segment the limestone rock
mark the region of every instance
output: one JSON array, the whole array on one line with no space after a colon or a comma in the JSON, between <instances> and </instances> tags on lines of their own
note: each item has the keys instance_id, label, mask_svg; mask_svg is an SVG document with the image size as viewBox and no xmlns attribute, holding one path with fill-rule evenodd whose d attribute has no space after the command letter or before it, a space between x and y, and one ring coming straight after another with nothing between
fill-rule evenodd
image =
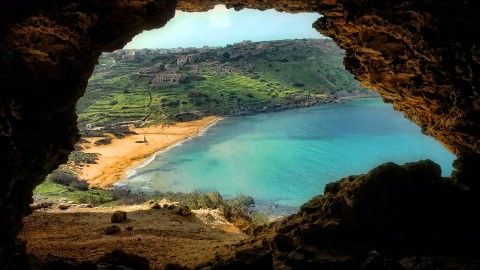
<instances>
[{"instance_id":1,"label":"limestone rock","mask_svg":"<svg viewBox=\"0 0 480 270\"><path fill-rule=\"evenodd\" d=\"M116 211L112 214L111 218L111 222L114 223L119 223L123 222L127 220L127 212L121 211Z\"/></svg>"},{"instance_id":2,"label":"limestone rock","mask_svg":"<svg viewBox=\"0 0 480 270\"><path fill-rule=\"evenodd\" d=\"M185 206L180 206L177 211L177 214L183 216L188 216L192 214L192 213L189 207Z\"/></svg>"},{"instance_id":3,"label":"limestone rock","mask_svg":"<svg viewBox=\"0 0 480 270\"><path fill-rule=\"evenodd\" d=\"M67 204L59 204L58 207L60 210L67 210L70 206Z\"/></svg>"},{"instance_id":4,"label":"limestone rock","mask_svg":"<svg viewBox=\"0 0 480 270\"><path fill-rule=\"evenodd\" d=\"M480 201L476 192L463 188L447 178L442 178L439 166L431 161L426 160L407 164L401 166L393 163L386 163L372 170L368 174L347 177L331 184L325 194L314 198L302 206L298 214L290 216L283 222L274 224L258 233L249 241L239 248L240 250L258 247L259 243L270 242L268 246L262 247L265 252L271 251L279 255L274 257L274 265L286 265L295 269L360 269L363 263L364 269L405 269L400 258L416 256L428 256L432 254L440 254L445 257L442 269L448 269L448 265L458 265L457 261L468 258L472 261L468 264L479 267L480 263L477 259L480 252L480 247L470 245L480 240L480 216L478 212Z\"/></svg>"},{"instance_id":5,"label":"limestone rock","mask_svg":"<svg viewBox=\"0 0 480 270\"><path fill-rule=\"evenodd\" d=\"M122 230L121 229L120 227L115 225L112 225L105 228L105 234L110 235L118 233Z\"/></svg>"},{"instance_id":6,"label":"limestone rock","mask_svg":"<svg viewBox=\"0 0 480 270\"><path fill-rule=\"evenodd\" d=\"M51 207L53 204L52 202L40 202L42 203L30 204L30 209L32 210L36 210L40 209L47 208Z\"/></svg>"}]
</instances>

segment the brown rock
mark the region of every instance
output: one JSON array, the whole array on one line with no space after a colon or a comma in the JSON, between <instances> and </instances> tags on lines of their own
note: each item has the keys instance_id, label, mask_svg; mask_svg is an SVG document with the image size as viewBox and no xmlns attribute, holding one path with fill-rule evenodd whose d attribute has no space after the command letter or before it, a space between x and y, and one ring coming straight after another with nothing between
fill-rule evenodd
<instances>
[{"instance_id":1,"label":"brown rock","mask_svg":"<svg viewBox=\"0 0 480 270\"><path fill-rule=\"evenodd\" d=\"M153 203L152 205L151 203L151 208L154 209L161 209L162 208L160 204L158 203Z\"/></svg>"},{"instance_id":2,"label":"brown rock","mask_svg":"<svg viewBox=\"0 0 480 270\"><path fill-rule=\"evenodd\" d=\"M30 209L35 210L41 209L44 208L48 208L52 206L54 204L51 202L42 202L40 203L32 204L30 205Z\"/></svg>"},{"instance_id":3,"label":"brown rock","mask_svg":"<svg viewBox=\"0 0 480 270\"><path fill-rule=\"evenodd\" d=\"M189 207L185 206L180 206L177 211L177 215L178 214L182 216L188 216L192 214L192 213Z\"/></svg>"},{"instance_id":4,"label":"brown rock","mask_svg":"<svg viewBox=\"0 0 480 270\"><path fill-rule=\"evenodd\" d=\"M127 213L123 211L115 211L111 217L111 222L114 223L120 223L126 220L127 220Z\"/></svg>"},{"instance_id":5,"label":"brown rock","mask_svg":"<svg viewBox=\"0 0 480 270\"><path fill-rule=\"evenodd\" d=\"M70 206L66 204L62 204L58 205L58 208L62 210L65 210L69 208Z\"/></svg>"},{"instance_id":6,"label":"brown rock","mask_svg":"<svg viewBox=\"0 0 480 270\"><path fill-rule=\"evenodd\" d=\"M115 234L121 232L121 228L120 227L116 225L111 225L113 226L109 226L105 228L105 234L110 235Z\"/></svg>"}]
</instances>

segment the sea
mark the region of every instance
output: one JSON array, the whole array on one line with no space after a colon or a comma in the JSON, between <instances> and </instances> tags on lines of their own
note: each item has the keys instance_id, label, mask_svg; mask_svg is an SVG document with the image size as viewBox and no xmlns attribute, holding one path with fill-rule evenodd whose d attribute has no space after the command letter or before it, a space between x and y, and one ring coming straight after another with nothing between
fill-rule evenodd
<instances>
[{"instance_id":1,"label":"sea","mask_svg":"<svg viewBox=\"0 0 480 270\"><path fill-rule=\"evenodd\" d=\"M293 214L300 206L316 195L323 194L325 184L352 175L362 174L385 162L393 162L400 164L426 159L430 159L440 165L444 176L450 176L452 169L452 163L455 157L433 138L421 134L420 128L379 98L354 99L343 104L331 104L248 116L223 118L201 135L178 144L156 155L140 166L128 172L128 177L116 185L139 192L151 193L157 191L188 192L197 191L201 192L218 191L225 199L241 194L254 197L256 209L272 216Z\"/></svg>"}]
</instances>

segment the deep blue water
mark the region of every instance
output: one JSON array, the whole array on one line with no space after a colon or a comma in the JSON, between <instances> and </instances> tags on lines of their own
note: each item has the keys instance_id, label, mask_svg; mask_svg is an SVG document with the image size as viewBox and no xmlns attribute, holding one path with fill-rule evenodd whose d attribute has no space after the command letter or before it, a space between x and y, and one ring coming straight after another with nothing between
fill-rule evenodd
<instances>
[{"instance_id":1,"label":"deep blue water","mask_svg":"<svg viewBox=\"0 0 480 270\"><path fill-rule=\"evenodd\" d=\"M433 139L422 134L419 128L379 99L361 99L342 104L336 104L249 116L223 119L201 136L185 142L178 146L161 153L150 163L133 171L133 176L122 182L131 188L143 191L166 191L183 192L216 190L226 198L241 193L253 197L261 207L277 205L288 213L314 196L322 193L326 183L354 174L365 173L384 162L391 161L401 164L422 159L430 159L441 165L444 176L450 175L452 168L451 164L455 157Z\"/></svg>"}]
</instances>

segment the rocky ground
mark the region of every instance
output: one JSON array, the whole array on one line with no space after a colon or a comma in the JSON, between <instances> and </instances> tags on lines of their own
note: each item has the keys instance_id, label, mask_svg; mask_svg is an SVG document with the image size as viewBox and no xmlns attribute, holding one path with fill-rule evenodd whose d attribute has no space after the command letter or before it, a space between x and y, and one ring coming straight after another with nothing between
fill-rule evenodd
<instances>
[{"instance_id":1,"label":"rocky ground","mask_svg":"<svg viewBox=\"0 0 480 270\"><path fill-rule=\"evenodd\" d=\"M25 229L20 233L20 238L27 242L27 250L30 254L32 264L40 269L67 269L73 266L78 267L91 267L110 264L121 265L135 269L149 268L156 269L163 269L179 265L191 268L197 267L209 261L229 258L233 256L235 246L247 237L225 220L219 210L197 210L192 212L187 208L165 201L157 203L151 202L142 205L102 208L98 207L92 208L88 205L77 205L64 201L54 201L31 205L36 209L33 214L25 218ZM126 220L119 219L115 221L113 215L117 211L126 212Z\"/></svg>"},{"instance_id":2,"label":"rocky ground","mask_svg":"<svg viewBox=\"0 0 480 270\"><path fill-rule=\"evenodd\" d=\"M251 237L241 234L216 211L202 210L191 214L189 209L165 201L157 203L151 201L144 205L109 208L91 208L87 205L72 205L67 202L41 203L32 206L36 211L25 219L25 227L19 237L26 241L31 264L39 269L119 269L112 266L128 269L304 269L366 270L389 269L393 270L462 269L468 270L480 269L480 249L477 244L480 240L479 228L480 224L478 191L456 183L452 178L442 178L440 166L428 160L402 165L386 163L363 175L351 176L329 184L325 188L325 194L317 196L302 206L298 213L264 227L257 227ZM469 171L460 168L456 174L465 174ZM124 211L128 217L124 221Z\"/></svg>"}]
</instances>

